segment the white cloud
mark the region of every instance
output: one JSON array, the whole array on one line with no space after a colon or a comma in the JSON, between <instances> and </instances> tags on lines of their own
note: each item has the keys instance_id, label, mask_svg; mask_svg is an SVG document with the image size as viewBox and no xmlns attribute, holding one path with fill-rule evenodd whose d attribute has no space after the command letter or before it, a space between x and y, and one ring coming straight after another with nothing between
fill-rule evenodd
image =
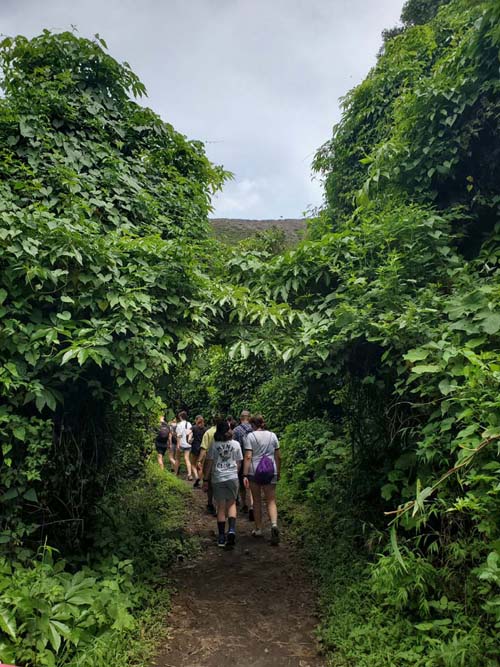
<instances>
[{"instance_id":1,"label":"white cloud","mask_svg":"<svg viewBox=\"0 0 500 667\"><path fill-rule=\"evenodd\" d=\"M209 158L235 173L236 178L216 201L216 215L263 218L298 217L307 207L321 202L321 192L317 183L311 183L310 165L314 152L331 135L331 126L340 119L338 99L363 78L374 63L381 40L380 31L397 23L403 0L231 0L82 0L77 3L66 0L0 0L1 33L35 35L43 29L64 30L76 25L82 35L90 36L98 32L105 38L114 57L128 61L147 86L149 93L148 105L188 136L206 141Z\"/></svg>"}]
</instances>

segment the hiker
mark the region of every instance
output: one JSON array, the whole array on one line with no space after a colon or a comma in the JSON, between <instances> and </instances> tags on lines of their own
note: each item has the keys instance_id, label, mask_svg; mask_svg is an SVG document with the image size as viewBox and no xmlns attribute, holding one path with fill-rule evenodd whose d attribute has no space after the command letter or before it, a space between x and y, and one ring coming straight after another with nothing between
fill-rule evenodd
<instances>
[{"instance_id":1,"label":"hiker","mask_svg":"<svg viewBox=\"0 0 500 667\"><path fill-rule=\"evenodd\" d=\"M232 415L228 415L226 418L226 423L227 421L228 428L234 431L235 427L236 427L237 423L233 416Z\"/></svg>"},{"instance_id":2,"label":"hiker","mask_svg":"<svg viewBox=\"0 0 500 667\"><path fill-rule=\"evenodd\" d=\"M188 416L186 411L181 411L178 415L176 430L177 440L178 446L183 454L187 472L187 480L191 482L193 478L190 460L191 445L192 437L192 425L187 419Z\"/></svg>"},{"instance_id":3,"label":"hiker","mask_svg":"<svg viewBox=\"0 0 500 667\"><path fill-rule=\"evenodd\" d=\"M170 422L169 426L171 435L169 451L169 460L171 467L172 472L177 475L179 470L180 462L180 447L177 446L177 436L176 434L177 422L174 416Z\"/></svg>"},{"instance_id":4,"label":"hiker","mask_svg":"<svg viewBox=\"0 0 500 667\"><path fill-rule=\"evenodd\" d=\"M232 432L225 422L218 422L214 437L214 441L208 452L206 470L204 481L204 487L208 488L208 480L211 479L213 491L213 496L217 509L218 539L216 544L220 547L233 547L236 541L236 519L237 513L236 502L239 486L238 473L243 457L240 445L232 436ZM225 535L226 517L228 518L228 531Z\"/></svg>"},{"instance_id":5,"label":"hiker","mask_svg":"<svg viewBox=\"0 0 500 667\"><path fill-rule=\"evenodd\" d=\"M212 426L208 428L203 436L200 453L197 465L199 475L208 480L208 485L206 489L207 495L207 512L210 514L215 515L216 511L213 502L213 494L211 481L205 473L205 470L207 463L206 457L209 450L213 443L216 429L216 425L219 419L216 415L212 419Z\"/></svg>"},{"instance_id":6,"label":"hiker","mask_svg":"<svg viewBox=\"0 0 500 667\"><path fill-rule=\"evenodd\" d=\"M278 438L275 434L267 429L262 415L255 415L250 420L253 431L247 435L244 442L245 454L243 480L246 488L250 488L253 497L255 521L255 529L251 532L254 537L262 537L262 492L264 493L271 525L271 545L279 544L280 536L278 526L278 515L276 501L276 484L279 479L281 463Z\"/></svg>"},{"instance_id":7,"label":"hiker","mask_svg":"<svg viewBox=\"0 0 500 667\"><path fill-rule=\"evenodd\" d=\"M157 457L158 463L161 469L164 470L164 462L163 458L167 449L170 449L171 439L171 435L169 426L165 419L163 413L160 417L159 422L160 422L155 441L155 445L158 456Z\"/></svg>"},{"instance_id":8,"label":"hiker","mask_svg":"<svg viewBox=\"0 0 500 667\"><path fill-rule=\"evenodd\" d=\"M233 437L240 445L243 453L244 449L244 441L246 436L253 431L250 421L250 412L244 409L240 414L240 424L233 430ZM248 512L248 518L250 522L254 521L254 514L252 493L250 488L246 489L243 480L243 466L241 466L239 474L240 488L240 494L243 504L241 509L243 513Z\"/></svg>"},{"instance_id":9,"label":"hiker","mask_svg":"<svg viewBox=\"0 0 500 667\"><path fill-rule=\"evenodd\" d=\"M198 471L198 462L200 455L202 440L206 430L205 424L203 416L199 415L195 419L195 423L192 429L193 437L191 445L190 459L191 469L195 479L193 486L197 489L200 485L200 479Z\"/></svg>"}]
</instances>

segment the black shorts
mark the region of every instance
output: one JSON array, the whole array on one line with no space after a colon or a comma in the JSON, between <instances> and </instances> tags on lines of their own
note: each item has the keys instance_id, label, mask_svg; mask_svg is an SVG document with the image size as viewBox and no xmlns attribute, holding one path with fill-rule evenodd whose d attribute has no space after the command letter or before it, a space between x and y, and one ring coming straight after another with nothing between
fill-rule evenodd
<instances>
[{"instance_id":1,"label":"black shorts","mask_svg":"<svg viewBox=\"0 0 500 667\"><path fill-rule=\"evenodd\" d=\"M155 444L156 450L159 454L164 455L168 447L168 442L164 443L158 441L157 440Z\"/></svg>"}]
</instances>

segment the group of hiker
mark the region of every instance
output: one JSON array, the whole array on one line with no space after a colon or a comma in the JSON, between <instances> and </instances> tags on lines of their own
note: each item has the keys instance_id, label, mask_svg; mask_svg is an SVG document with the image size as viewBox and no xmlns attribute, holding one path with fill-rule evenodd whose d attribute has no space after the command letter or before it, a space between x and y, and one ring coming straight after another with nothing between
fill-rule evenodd
<instances>
[{"instance_id":1,"label":"group of hiker","mask_svg":"<svg viewBox=\"0 0 500 667\"><path fill-rule=\"evenodd\" d=\"M275 433L267 429L264 418L258 414L252 416L249 411L243 410L237 423L233 417L214 416L210 427L206 426L204 417L200 415L196 417L193 425L189 422L187 413L182 411L168 423L162 414L155 442L160 467L164 469L167 454L172 473L178 474L183 457L188 481L192 481L195 488L202 488L207 494L207 511L217 517L218 538L217 545L222 548L231 548L236 542L236 524L238 505L243 513L248 515L248 520L256 524L251 534L257 538L263 537L262 525L264 496L271 525L271 545L279 544L278 516L275 489L280 476L281 461L278 438Z\"/></svg>"}]
</instances>

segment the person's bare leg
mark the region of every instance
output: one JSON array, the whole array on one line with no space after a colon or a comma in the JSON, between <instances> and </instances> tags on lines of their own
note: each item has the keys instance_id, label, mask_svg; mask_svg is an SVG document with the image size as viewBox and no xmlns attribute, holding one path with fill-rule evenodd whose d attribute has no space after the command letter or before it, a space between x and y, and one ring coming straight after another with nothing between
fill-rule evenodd
<instances>
[{"instance_id":1,"label":"person's bare leg","mask_svg":"<svg viewBox=\"0 0 500 667\"><path fill-rule=\"evenodd\" d=\"M199 477L197 467L197 457L190 453L191 472L194 477L195 481L199 479Z\"/></svg>"},{"instance_id":2,"label":"person's bare leg","mask_svg":"<svg viewBox=\"0 0 500 667\"><path fill-rule=\"evenodd\" d=\"M217 504L217 521L220 522L225 522L226 520L226 503L222 501Z\"/></svg>"},{"instance_id":3,"label":"person's bare leg","mask_svg":"<svg viewBox=\"0 0 500 667\"><path fill-rule=\"evenodd\" d=\"M277 525L278 518L278 514L276 500L275 485L269 484L263 487L266 500L267 508L270 520L272 525Z\"/></svg>"},{"instance_id":4,"label":"person's bare leg","mask_svg":"<svg viewBox=\"0 0 500 667\"><path fill-rule=\"evenodd\" d=\"M181 453L180 448L181 447L177 446L175 454L175 461L174 474L178 474L180 466L180 457Z\"/></svg>"},{"instance_id":5,"label":"person's bare leg","mask_svg":"<svg viewBox=\"0 0 500 667\"><path fill-rule=\"evenodd\" d=\"M169 460L172 472L176 473L176 463L175 454L173 454L171 448L169 451Z\"/></svg>"},{"instance_id":6,"label":"person's bare leg","mask_svg":"<svg viewBox=\"0 0 500 667\"><path fill-rule=\"evenodd\" d=\"M253 497L251 489L249 488L250 489L246 489L245 502L248 508L253 508Z\"/></svg>"},{"instance_id":7,"label":"person's bare leg","mask_svg":"<svg viewBox=\"0 0 500 667\"><path fill-rule=\"evenodd\" d=\"M163 455L159 453L158 454L158 458L157 456L158 463L161 469L163 470L164 468Z\"/></svg>"},{"instance_id":8,"label":"person's bare leg","mask_svg":"<svg viewBox=\"0 0 500 667\"><path fill-rule=\"evenodd\" d=\"M227 501L226 504L226 510L228 518L236 518L237 516L237 509L236 502L237 501L233 500L231 501Z\"/></svg>"},{"instance_id":9,"label":"person's bare leg","mask_svg":"<svg viewBox=\"0 0 500 667\"><path fill-rule=\"evenodd\" d=\"M250 487L253 499L253 503L255 522L255 530L261 530L262 526L262 516L261 493L261 487L253 482L250 482Z\"/></svg>"},{"instance_id":10,"label":"person's bare leg","mask_svg":"<svg viewBox=\"0 0 500 667\"><path fill-rule=\"evenodd\" d=\"M185 449L187 450L184 450L184 459L186 467L188 479L192 477L191 471L190 454L189 450Z\"/></svg>"}]
</instances>

